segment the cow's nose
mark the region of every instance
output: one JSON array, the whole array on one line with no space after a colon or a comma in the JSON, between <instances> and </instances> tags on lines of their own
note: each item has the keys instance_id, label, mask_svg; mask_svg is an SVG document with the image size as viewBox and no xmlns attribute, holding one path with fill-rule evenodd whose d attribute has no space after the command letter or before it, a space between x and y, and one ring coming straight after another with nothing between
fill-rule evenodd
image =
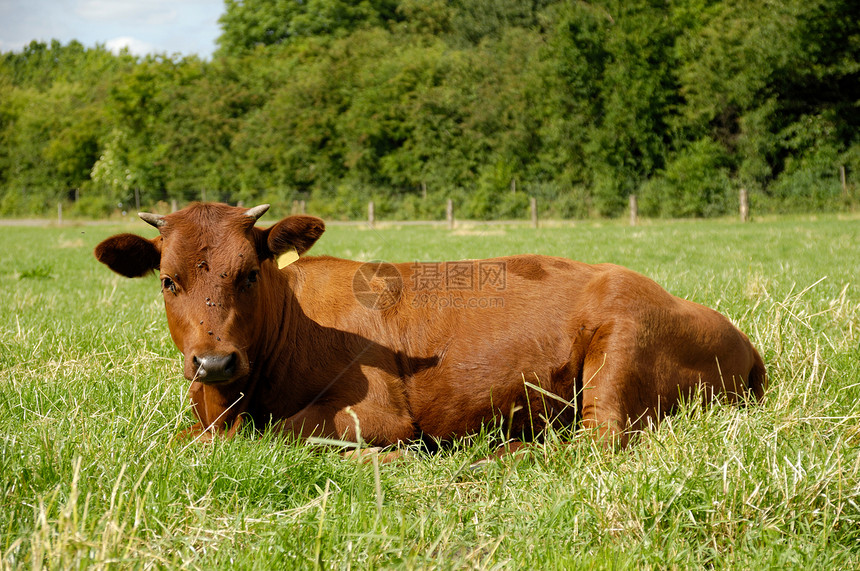
<instances>
[{"instance_id":1,"label":"cow's nose","mask_svg":"<svg viewBox=\"0 0 860 571\"><path fill-rule=\"evenodd\" d=\"M196 376L202 383L215 383L229 380L234 376L238 359L236 353L230 353L226 354L206 354L193 357L192 361L197 370Z\"/></svg>"}]
</instances>

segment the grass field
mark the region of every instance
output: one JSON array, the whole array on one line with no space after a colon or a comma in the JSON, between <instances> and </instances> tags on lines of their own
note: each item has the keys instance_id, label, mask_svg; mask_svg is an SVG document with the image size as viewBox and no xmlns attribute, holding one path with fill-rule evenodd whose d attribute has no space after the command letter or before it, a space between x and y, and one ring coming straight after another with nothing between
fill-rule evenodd
<instances>
[{"instance_id":1,"label":"grass field","mask_svg":"<svg viewBox=\"0 0 860 571\"><path fill-rule=\"evenodd\" d=\"M767 363L772 384L762 405L741 409L719 406L674 417L624 452L610 453L573 434L574 446L557 445L572 435L553 433L523 461L506 460L477 471L467 468L491 450L494 434L479 434L432 455L419 450L407 460L375 468L342 459L337 452L249 435L208 445L171 442L173 435L191 422L179 356L167 333L157 277L126 281L96 262L91 253L98 240L122 230L155 235L143 222L126 226L0 227L0 462L0 568L147 568L228 569L323 568L564 569L629 567L804 568L860 568L860 219L829 217L764 220L745 225L727 221L652 222L631 229L618 223L585 222L556 229L477 225L453 232L431 227L384 228L331 227L312 252L369 260L409 261L475 258L524 252L560 255L589 262L612 261L645 273L676 294L718 308L748 333Z\"/></svg>"}]
</instances>

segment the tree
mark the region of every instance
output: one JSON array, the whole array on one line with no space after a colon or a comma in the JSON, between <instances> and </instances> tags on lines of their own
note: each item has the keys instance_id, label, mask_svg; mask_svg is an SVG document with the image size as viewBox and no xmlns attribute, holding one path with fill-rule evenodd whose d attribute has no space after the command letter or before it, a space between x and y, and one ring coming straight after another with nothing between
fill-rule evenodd
<instances>
[{"instance_id":1,"label":"tree","mask_svg":"<svg viewBox=\"0 0 860 571\"><path fill-rule=\"evenodd\" d=\"M833 147L833 156L855 143L860 122L860 63L860 26L848 3L834 0L799 1L765 4L747 1L715 4L708 9L700 26L690 29L679 42L681 93L684 97L683 128L699 135L708 135L726 148L733 160L733 170L743 184L766 190L791 164L799 164L791 158L817 152L816 146L823 144ZM810 137L797 136L809 127L814 128ZM832 178L836 176L836 164L829 166Z\"/></svg>"},{"instance_id":2,"label":"tree","mask_svg":"<svg viewBox=\"0 0 860 571\"><path fill-rule=\"evenodd\" d=\"M477 217L516 216L525 209L525 193L510 191L512 182L560 215L620 215L631 192L641 194L643 214L708 216L728 211L738 185L751 189L758 208L836 208L842 204L838 166L848 165L849 188L860 161L860 21L845 0L789 0L777 3L706 0L473 0L226 0L217 55L211 63L192 57L114 55L102 46L34 42L18 52L0 54L0 210L6 213L43 209L57 199L79 195L93 214L139 195L143 203L198 198L284 203L309 196L322 214L360 216L366 199L375 198L379 212L398 209L409 215L440 215L445 198L455 198L460 212Z\"/></svg>"},{"instance_id":3,"label":"tree","mask_svg":"<svg viewBox=\"0 0 860 571\"><path fill-rule=\"evenodd\" d=\"M379 26L398 19L396 0L363 0L359 2L344 0L225 0L225 13L218 19L223 31L217 41L219 47L218 54L222 56L243 54L259 46L270 46L293 42L300 38L314 36L341 37L358 28Z\"/></svg>"},{"instance_id":4,"label":"tree","mask_svg":"<svg viewBox=\"0 0 860 571\"><path fill-rule=\"evenodd\" d=\"M7 213L42 210L59 199L76 196L89 180L90 167L98 155L99 141L106 131L106 117L101 103L106 79L122 60L100 48L88 50L75 41L64 47L56 40L49 45L33 42L19 54L4 54L0 59L0 77L4 78L7 94L2 99L0 118L0 180L6 190L3 210Z\"/></svg>"}]
</instances>

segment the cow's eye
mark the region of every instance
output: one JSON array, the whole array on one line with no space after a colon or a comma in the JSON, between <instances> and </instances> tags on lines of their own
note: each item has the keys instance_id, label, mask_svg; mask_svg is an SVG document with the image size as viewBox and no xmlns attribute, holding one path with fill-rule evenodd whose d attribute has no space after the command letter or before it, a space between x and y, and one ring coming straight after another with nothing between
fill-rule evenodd
<instances>
[{"instance_id":1,"label":"cow's eye","mask_svg":"<svg viewBox=\"0 0 860 571\"><path fill-rule=\"evenodd\" d=\"M162 280L162 291L169 291L175 294L176 292L176 284L172 279L168 277L164 277Z\"/></svg>"},{"instance_id":2,"label":"cow's eye","mask_svg":"<svg viewBox=\"0 0 860 571\"><path fill-rule=\"evenodd\" d=\"M237 284L241 293L248 290L258 281L259 274L259 270L250 270L247 274L243 274L244 276L238 284Z\"/></svg>"}]
</instances>

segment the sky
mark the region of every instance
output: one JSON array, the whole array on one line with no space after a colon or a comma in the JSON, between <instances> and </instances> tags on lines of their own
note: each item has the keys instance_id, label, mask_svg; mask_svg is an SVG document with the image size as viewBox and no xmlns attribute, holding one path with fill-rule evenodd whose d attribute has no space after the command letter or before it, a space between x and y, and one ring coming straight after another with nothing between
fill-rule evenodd
<instances>
[{"instance_id":1,"label":"sky","mask_svg":"<svg viewBox=\"0 0 860 571\"><path fill-rule=\"evenodd\" d=\"M100 44L115 52L126 46L135 55L160 54L188 56L194 54L209 59L216 47L215 41L220 32L217 21L224 9L224 0L0 0L0 52L19 51L33 40L48 42L54 38L66 44L75 39L88 48Z\"/></svg>"}]
</instances>

